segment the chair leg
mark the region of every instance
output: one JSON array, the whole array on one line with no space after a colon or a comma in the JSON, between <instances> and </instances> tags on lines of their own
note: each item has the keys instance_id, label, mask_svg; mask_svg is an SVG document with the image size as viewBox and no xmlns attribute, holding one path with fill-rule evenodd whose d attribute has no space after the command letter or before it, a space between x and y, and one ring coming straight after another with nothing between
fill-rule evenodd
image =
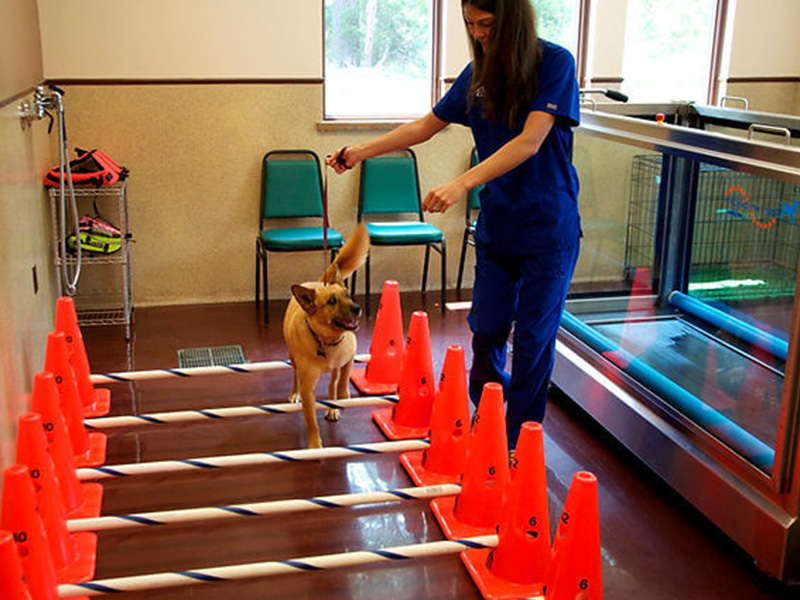
<instances>
[{"instance_id":1,"label":"chair leg","mask_svg":"<svg viewBox=\"0 0 800 600\"><path fill-rule=\"evenodd\" d=\"M423 271L422 284L421 288L422 292L426 292L430 253L431 245L426 243L424 264Z\"/></svg>"},{"instance_id":2,"label":"chair leg","mask_svg":"<svg viewBox=\"0 0 800 600\"><path fill-rule=\"evenodd\" d=\"M463 272L465 264L465 260L466 250L468 243L468 230L465 229L462 240L461 251L458 270L457 283L457 290L460 291L462 287L463 277Z\"/></svg>"},{"instance_id":3,"label":"chair leg","mask_svg":"<svg viewBox=\"0 0 800 600\"><path fill-rule=\"evenodd\" d=\"M440 254L441 262L441 311L444 315L446 311L446 287L447 283L446 270L446 266L447 262L446 257L446 247L444 238L443 236L441 243L441 256Z\"/></svg>"},{"instance_id":4,"label":"chair leg","mask_svg":"<svg viewBox=\"0 0 800 600\"><path fill-rule=\"evenodd\" d=\"M350 283L351 287L350 291L350 295L355 298L356 294L357 276L357 271L354 271L351 276L351 281Z\"/></svg>"},{"instance_id":5,"label":"chair leg","mask_svg":"<svg viewBox=\"0 0 800 600\"><path fill-rule=\"evenodd\" d=\"M255 303L257 307L260 300L260 271L261 267L260 262L259 246L259 242L256 240L255 257Z\"/></svg>"},{"instance_id":6,"label":"chair leg","mask_svg":"<svg viewBox=\"0 0 800 600\"><path fill-rule=\"evenodd\" d=\"M365 304L366 318L369 319L370 317L370 255L368 254L366 258L365 265Z\"/></svg>"},{"instance_id":7,"label":"chair leg","mask_svg":"<svg viewBox=\"0 0 800 600\"><path fill-rule=\"evenodd\" d=\"M265 250L263 254L263 259L262 263L263 271L263 290L264 302L263 306L264 310L264 322L265 326L269 324L269 315L268 292L268 252Z\"/></svg>"}]
</instances>

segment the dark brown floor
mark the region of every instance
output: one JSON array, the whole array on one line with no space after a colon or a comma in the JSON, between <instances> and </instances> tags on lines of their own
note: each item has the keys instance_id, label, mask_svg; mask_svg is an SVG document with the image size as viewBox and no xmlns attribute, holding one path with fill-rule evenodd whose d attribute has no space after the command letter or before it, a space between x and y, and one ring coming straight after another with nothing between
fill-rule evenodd
<instances>
[{"instance_id":1,"label":"dark brown floor","mask_svg":"<svg viewBox=\"0 0 800 600\"><path fill-rule=\"evenodd\" d=\"M768 585L745 554L579 414L570 402L554 393L545 423L545 447L552 528L563 505L569 483L576 470L589 470L598 476L605 598L613 600L730 599L757 600L778 597L779 590ZM426 500L182 526L168 526L101 533L98 552L97 578L245 563L378 548L444 539ZM412 485L394 454L366 458L342 459L175 475L132 477L105 482L104 515L408 487ZM178 349L241 344L248 362L286 359L279 322L284 302L271 305L272 322L266 329L253 303L137 309L134 340L126 346L122 327L84 328L92 372L176 367ZM456 555L436 558L228 583L217 583L130 594L125 598L212 599L292 599L457 598L465 600L481 597ZM300 415L261 416L181 425L154 425L110 432L107 464L303 448L306 436ZM112 414L122 414L286 401L290 387L290 370L256 374L112 385ZM464 344L469 365L469 333L463 311L440 316L436 291L425 298L416 293L402 296L406 328L412 309L428 310L435 370L439 374L447 345ZM320 420L324 443L327 447L385 440L370 418L370 409L350 409L336 425ZM373 322L367 322L359 332L359 352L368 352Z\"/></svg>"}]
</instances>

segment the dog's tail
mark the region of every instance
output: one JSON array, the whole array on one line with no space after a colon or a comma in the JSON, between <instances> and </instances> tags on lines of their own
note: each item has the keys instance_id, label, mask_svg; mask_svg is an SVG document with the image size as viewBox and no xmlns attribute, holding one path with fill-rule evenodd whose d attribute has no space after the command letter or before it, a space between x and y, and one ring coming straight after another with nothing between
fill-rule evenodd
<instances>
[{"instance_id":1,"label":"dog's tail","mask_svg":"<svg viewBox=\"0 0 800 600\"><path fill-rule=\"evenodd\" d=\"M363 223L358 225L349 237L336 258L321 277L321 281L325 283L340 282L349 276L359 268L365 262L369 249L369 235L366 227Z\"/></svg>"}]
</instances>

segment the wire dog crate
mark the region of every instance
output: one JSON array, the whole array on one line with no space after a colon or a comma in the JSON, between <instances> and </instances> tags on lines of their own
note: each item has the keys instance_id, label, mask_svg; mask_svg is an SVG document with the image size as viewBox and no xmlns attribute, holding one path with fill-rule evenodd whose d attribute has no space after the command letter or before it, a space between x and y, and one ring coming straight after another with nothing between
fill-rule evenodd
<instances>
[{"instance_id":1,"label":"wire dog crate","mask_svg":"<svg viewBox=\"0 0 800 600\"><path fill-rule=\"evenodd\" d=\"M798 260L800 253L800 187L748 173L739 172L701 163L698 181L691 258L689 290L694 296L707 299L728 300L794 296ZM661 155L638 155L633 158L630 190L625 260L626 277L630 278L636 268L653 266L655 258L655 242L661 167Z\"/></svg>"}]
</instances>

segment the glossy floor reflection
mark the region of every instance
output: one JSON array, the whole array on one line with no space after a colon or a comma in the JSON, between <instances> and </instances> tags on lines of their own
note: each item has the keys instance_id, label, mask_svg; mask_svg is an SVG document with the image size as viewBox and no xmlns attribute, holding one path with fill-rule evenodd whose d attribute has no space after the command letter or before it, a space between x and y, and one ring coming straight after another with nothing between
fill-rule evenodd
<instances>
[{"instance_id":1,"label":"glossy floor reflection","mask_svg":"<svg viewBox=\"0 0 800 600\"><path fill-rule=\"evenodd\" d=\"M745 554L577 412L571 403L554 392L545 423L545 442L551 522L553 529L574 472L587 469L598 476L605 599L614 600L641 598L664 600L695 598L757 600L776 597L780 590L770 589ZM425 542L444 539L426 501L413 501L281 515L104 532L100 534L96 578L102 578L302 557ZM251 502L408 487L412 484L393 454L176 474L129 477L105 481L104 515ZM126 346L123 328L105 327L83 329L93 373L175 367L179 349L240 344L249 362L286 359L280 324L283 302L274 302L268 328L252 303L137 309L133 340ZM125 594L130 599L364 599L481 598L456 555L338 570ZM301 415L267 415L175 425L150 425L109 431L108 464L304 448L305 433ZM263 373L108 385L112 390L112 414L121 414L285 402L291 385L290 370ZM470 364L469 333L464 311L440 315L434 294L402 296L406 328L412 310L421 309L429 312L434 370L439 374L448 344L463 344ZM339 423L320 422L323 441L328 447L385 440L370 418L371 408L345 410ZM366 322L359 333L359 352L368 352L373 322Z\"/></svg>"}]
</instances>

